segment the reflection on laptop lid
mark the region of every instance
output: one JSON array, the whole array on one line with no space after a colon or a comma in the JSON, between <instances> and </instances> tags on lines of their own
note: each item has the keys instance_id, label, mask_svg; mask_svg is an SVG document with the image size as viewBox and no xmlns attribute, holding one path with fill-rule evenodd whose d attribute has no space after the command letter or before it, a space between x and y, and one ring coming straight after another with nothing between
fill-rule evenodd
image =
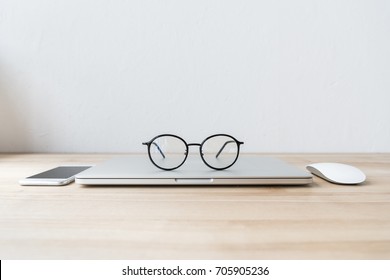
<instances>
[{"instance_id":1,"label":"reflection on laptop lid","mask_svg":"<svg viewBox=\"0 0 390 280\"><path fill-rule=\"evenodd\" d=\"M134 155L115 158L99 164L80 173L76 177L76 183L87 185L300 185L307 184L312 182L312 175L305 170L301 170L281 160L275 158L245 155L241 155L235 164L228 169L220 171L214 170L207 167L198 156L189 155L187 161L178 169L171 171L166 171L156 168L150 161L147 155Z\"/></svg>"}]
</instances>

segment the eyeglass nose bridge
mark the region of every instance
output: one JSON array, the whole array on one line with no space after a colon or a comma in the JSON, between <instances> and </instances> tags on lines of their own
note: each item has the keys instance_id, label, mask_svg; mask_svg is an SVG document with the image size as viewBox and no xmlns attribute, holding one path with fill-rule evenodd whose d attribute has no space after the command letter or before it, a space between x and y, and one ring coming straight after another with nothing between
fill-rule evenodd
<instances>
[{"instance_id":1,"label":"eyeglass nose bridge","mask_svg":"<svg viewBox=\"0 0 390 280\"><path fill-rule=\"evenodd\" d=\"M201 146L201 144L199 143L191 143L187 144L187 146Z\"/></svg>"},{"instance_id":2,"label":"eyeglass nose bridge","mask_svg":"<svg viewBox=\"0 0 390 280\"><path fill-rule=\"evenodd\" d=\"M192 146L198 146L200 150L201 146L201 144L199 143L189 143L185 145L187 145L187 153L189 153L189 147Z\"/></svg>"}]
</instances>

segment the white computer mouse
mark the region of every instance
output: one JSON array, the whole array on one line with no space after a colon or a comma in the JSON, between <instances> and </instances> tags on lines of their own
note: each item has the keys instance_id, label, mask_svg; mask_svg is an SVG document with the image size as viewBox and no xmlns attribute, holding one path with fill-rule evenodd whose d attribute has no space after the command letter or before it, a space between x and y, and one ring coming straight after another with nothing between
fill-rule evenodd
<instances>
[{"instance_id":1,"label":"white computer mouse","mask_svg":"<svg viewBox=\"0 0 390 280\"><path fill-rule=\"evenodd\" d=\"M366 179L366 175L359 169L353 166L345 164L337 163L314 163L306 166L307 170L315 175L320 177L330 182L338 184L358 184L364 182Z\"/></svg>"}]
</instances>

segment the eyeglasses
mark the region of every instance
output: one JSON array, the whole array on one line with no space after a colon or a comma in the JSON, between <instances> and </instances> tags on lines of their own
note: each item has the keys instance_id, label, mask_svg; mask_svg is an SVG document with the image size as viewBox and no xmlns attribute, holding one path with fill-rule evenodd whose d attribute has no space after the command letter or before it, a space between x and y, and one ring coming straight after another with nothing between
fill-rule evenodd
<instances>
[{"instance_id":1,"label":"eyeglasses","mask_svg":"<svg viewBox=\"0 0 390 280\"><path fill-rule=\"evenodd\" d=\"M232 136L225 134L216 134L208 137L201 143L186 143L183 139L178 136L170 134L163 134L153 138L149 141L142 144L147 146L149 158L156 167L167 171L176 169L182 165L186 161L189 151L189 146L199 146L200 156L204 163L209 167L216 170L223 170L232 166L236 161L239 155L240 147L244 143L237 140Z\"/></svg>"}]
</instances>

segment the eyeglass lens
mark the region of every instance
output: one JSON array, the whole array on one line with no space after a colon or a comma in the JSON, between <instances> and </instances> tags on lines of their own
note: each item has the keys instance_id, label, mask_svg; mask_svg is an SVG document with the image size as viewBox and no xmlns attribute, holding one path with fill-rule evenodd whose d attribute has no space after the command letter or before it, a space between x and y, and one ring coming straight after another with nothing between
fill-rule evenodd
<instances>
[{"instance_id":1,"label":"eyeglass lens","mask_svg":"<svg viewBox=\"0 0 390 280\"><path fill-rule=\"evenodd\" d=\"M173 169L181 165L186 159L188 152L188 146L182 139L171 135L164 135L159 137L158 137L151 142L149 147L149 151L151 159L156 165L164 169ZM202 159L209 167L217 169L223 169L228 167L234 163L238 157L239 149L238 143L233 138L226 135L218 135L206 139L202 144L200 150Z\"/></svg>"},{"instance_id":2,"label":"eyeglass lens","mask_svg":"<svg viewBox=\"0 0 390 280\"><path fill-rule=\"evenodd\" d=\"M215 136L207 139L203 144L201 148L201 153L204 160L211 167L219 169L228 167L234 163L237 158L239 150L238 149L238 145L235 140L228 136L220 135L222 136Z\"/></svg>"},{"instance_id":3,"label":"eyeglass lens","mask_svg":"<svg viewBox=\"0 0 390 280\"><path fill-rule=\"evenodd\" d=\"M149 148L150 156L152 160L156 165L165 169L171 169L175 168L179 166L183 163L186 158L187 154L187 147L186 143L179 138L172 136L162 136L157 138L151 143Z\"/></svg>"}]
</instances>

